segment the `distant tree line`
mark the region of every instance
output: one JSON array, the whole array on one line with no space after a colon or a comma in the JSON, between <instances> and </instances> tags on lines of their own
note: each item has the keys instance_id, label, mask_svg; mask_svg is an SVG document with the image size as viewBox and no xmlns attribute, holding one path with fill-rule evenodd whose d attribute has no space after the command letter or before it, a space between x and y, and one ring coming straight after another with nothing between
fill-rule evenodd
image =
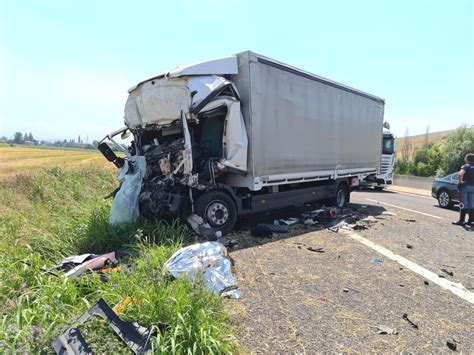
<instances>
[{"instance_id":1,"label":"distant tree line","mask_svg":"<svg viewBox=\"0 0 474 355\"><path fill-rule=\"evenodd\" d=\"M429 141L428 128L427 131L425 141L422 146L416 147L411 157L409 155L412 145L407 133L402 145L399 149L395 163L394 170L395 174L409 175L430 177L431 176L444 176L459 170L464 163L464 155L474 152L474 126L462 126L447 135L446 139L441 143L437 144Z\"/></svg>"},{"instance_id":2,"label":"distant tree line","mask_svg":"<svg viewBox=\"0 0 474 355\"><path fill-rule=\"evenodd\" d=\"M63 147L73 148L92 149L97 149L99 141L95 140L91 142L93 143L84 142L79 135L77 140L73 139L68 139L58 140L53 142L49 141L35 139L31 132L27 133L15 132L12 139L10 139L7 137L1 137L0 141L10 144L16 144L35 145L40 146Z\"/></svg>"}]
</instances>

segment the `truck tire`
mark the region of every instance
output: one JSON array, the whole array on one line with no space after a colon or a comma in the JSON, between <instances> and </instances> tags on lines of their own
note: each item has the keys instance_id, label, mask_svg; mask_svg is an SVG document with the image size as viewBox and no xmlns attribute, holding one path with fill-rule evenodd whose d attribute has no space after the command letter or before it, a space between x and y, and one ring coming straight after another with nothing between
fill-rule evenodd
<instances>
[{"instance_id":1,"label":"truck tire","mask_svg":"<svg viewBox=\"0 0 474 355\"><path fill-rule=\"evenodd\" d=\"M348 203L350 198L349 191L347 184L343 182L342 182L337 186L334 198L330 202L338 208L342 208Z\"/></svg>"},{"instance_id":2,"label":"truck tire","mask_svg":"<svg viewBox=\"0 0 474 355\"><path fill-rule=\"evenodd\" d=\"M222 191L211 191L198 197L195 201L194 205L196 213L200 216L212 227L222 232L222 235L226 235L233 230L236 224L238 216L237 215L237 208L232 198L226 193Z\"/></svg>"}]
</instances>

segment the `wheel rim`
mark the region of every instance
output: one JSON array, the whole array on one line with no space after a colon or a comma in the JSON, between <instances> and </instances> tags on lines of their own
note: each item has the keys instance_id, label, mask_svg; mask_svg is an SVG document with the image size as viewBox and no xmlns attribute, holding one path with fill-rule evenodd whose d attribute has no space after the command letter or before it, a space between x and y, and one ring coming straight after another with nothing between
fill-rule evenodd
<instances>
[{"instance_id":1,"label":"wheel rim","mask_svg":"<svg viewBox=\"0 0 474 355\"><path fill-rule=\"evenodd\" d=\"M209 223L215 227L219 227L225 224L229 219L229 211L226 205L221 201L214 201L209 203L206 209L206 218Z\"/></svg>"},{"instance_id":2,"label":"wheel rim","mask_svg":"<svg viewBox=\"0 0 474 355\"><path fill-rule=\"evenodd\" d=\"M345 198L345 193L344 189L340 189L337 194L336 200L337 206L338 207L343 207L345 203L346 197Z\"/></svg>"},{"instance_id":3,"label":"wheel rim","mask_svg":"<svg viewBox=\"0 0 474 355\"><path fill-rule=\"evenodd\" d=\"M439 196L439 202L441 206L445 207L449 205L449 202L450 198L447 192L443 191Z\"/></svg>"}]
</instances>

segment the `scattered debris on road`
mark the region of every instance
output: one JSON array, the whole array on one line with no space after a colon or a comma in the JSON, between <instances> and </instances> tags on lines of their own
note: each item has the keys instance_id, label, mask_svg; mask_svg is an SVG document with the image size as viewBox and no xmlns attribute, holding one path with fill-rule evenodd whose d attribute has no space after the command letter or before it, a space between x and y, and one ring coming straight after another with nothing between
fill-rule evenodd
<instances>
[{"instance_id":1,"label":"scattered debris on road","mask_svg":"<svg viewBox=\"0 0 474 355\"><path fill-rule=\"evenodd\" d=\"M204 242L206 243L195 244L182 248L172 255L165 264L165 266L175 278L185 275L193 281L202 277L208 289L224 297L236 298L240 298L240 290L236 285L231 270L231 262L226 249L220 242Z\"/></svg>"},{"instance_id":2,"label":"scattered debris on road","mask_svg":"<svg viewBox=\"0 0 474 355\"><path fill-rule=\"evenodd\" d=\"M320 247L316 248L312 247L307 247L307 250L320 253L324 253L324 248Z\"/></svg>"},{"instance_id":3,"label":"scattered debris on road","mask_svg":"<svg viewBox=\"0 0 474 355\"><path fill-rule=\"evenodd\" d=\"M425 280L424 283L424 285L429 285L429 282Z\"/></svg>"},{"instance_id":4,"label":"scattered debris on road","mask_svg":"<svg viewBox=\"0 0 474 355\"><path fill-rule=\"evenodd\" d=\"M373 263L382 263L385 261L381 258L372 258L371 261Z\"/></svg>"},{"instance_id":5,"label":"scattered debris on road","mask_svg":"<svg viewBox=\"0 0 474 355\"><path fill-rule=\"evenodd\" d=\"M288 229L284 226L279 225L265 224L261 223L251 228L251 235L257 237L272 237L273 233L288 233Z\"/></svg>"},{"instance_id":6,"label":"scattered debris on road","mask_svg":"<svg viewBox=\"0 0 474 355\"><path fill-rule=\"evenodd\" d=\"M398 215L394 212L390 211L384 211L383 210L382 215L392 216L396 216Z\"/></svg>"},{"instance_id":7,"label":"scattered debris on road","mask_svg":"<svg viewBox=\"0 0 474 355\"><path fill-rule=\"evenodd\" d=\"M409 249L413 249L413 246L411 244L407 244L406 247Z\"/></svg>"},{"instance_id":8,"label":"scattered debris on road","mask_svg":"<svg viewBox=\"0 0 474 355\"><path fill-rule=\"evenodd\" d=\"M349 287L347 287L343 289L343 293L344 292L348 293L350 291L357 292L355 293L360 293L360 291L356 289Z\"/></svg>"},{"instance_id":9,"label":"scattered debris on road","mask_svg":"<svg viewBox=\"0 0 474 355\"><path fill-rule=\"evenodd\" d=\"M454 277L454 273L453 272L443 268L442 267L441 271L452 277L453 275Z\"/></svg>"},{"instance_id":10,"label":"scattered debris on road","mask_svg":"<svg viewBox=\"0 0 474 355\"><path fill-rule=\"evenodd\" d=\"M457 351L457 341L453 339L452 340L448 340L446 343L447 347L451 350L453 351Z\"/></svg>"},{"instance_id":11,"label":"scattered debris on road","mask_svg":"<svg viewBox=\"0 0 474 355\"><path fill-rule=\"evenodd\" d=\"M405 219L406 222L418 222L414 219Z\"/></svg>"},{"instance_id":12,"label":"scattered debris on road","mask_svg":"<svg viewBox=\"0 0 474 355\"><path fill-rule=\"evenodd\" d=\"M418 329L419 328L418 325L417 325L412 321L409 319L407 314L405 313L402 318L408 322L414 329Z\"/></svg>"},{"instance_id":13,"label":"scattered debris on road","mask_svg":"<svg viewBox=\"0 0 474 355\"><path fill-rule=\"evenodd\" d=\"M398 333L397 329L388 327L389 326L381 325L380 325L376 328L378 328L378 333L381 334L385 335L386 334L394 335L398 334Z\"/></svg>"}]
</instances>

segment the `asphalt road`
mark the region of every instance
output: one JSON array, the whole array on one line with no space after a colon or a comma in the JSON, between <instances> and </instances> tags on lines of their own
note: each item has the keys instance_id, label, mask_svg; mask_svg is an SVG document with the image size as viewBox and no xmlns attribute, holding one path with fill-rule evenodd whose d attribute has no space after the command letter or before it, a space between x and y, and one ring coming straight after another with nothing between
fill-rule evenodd
<instances>
[{"instance_id":1,"label":"asphalt road","mask_svg":"<svg viewBox=\"0 0 474 355\"><path fill-rule=\"evenodd\" d=\"M458 218L458 211L438 208L435 199L419 196L387 192L362 191L353 193L351 198L354 209L375 217L378 221L365 230L332 232L322 227L292 226L289 234L267 239L255 239L245 231L229 236L239 243L231 255L235 263L234 272L242 291L242 299L228 300L226 304L241 343L247 352L313 352L317 351L386 352L450 352L446 341L454 343L461 352L474 353L474 231L450 224ZM398 334L378 334L380 324L395 329ZM323 253L308 251L309 246L323 248ZM417 325L416 329L404 318L404 314Z\"/></svg>"}]
</instances>

